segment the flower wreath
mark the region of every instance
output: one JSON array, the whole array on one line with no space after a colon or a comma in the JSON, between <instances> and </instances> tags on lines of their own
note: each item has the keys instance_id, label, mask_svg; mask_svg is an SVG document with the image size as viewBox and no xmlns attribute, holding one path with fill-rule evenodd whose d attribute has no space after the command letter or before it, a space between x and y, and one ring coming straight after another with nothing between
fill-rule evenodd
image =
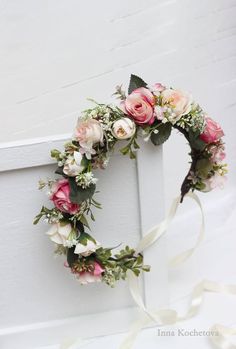
<instances>
[{"instance_id":1,"label":"flower wreath","mask_svg":"<svg viewBox=\"0 0 236 349\"><path fill-rule=\"evenodd\" d=\"M47 233L52 241L56 244L55 254L63 254L67 256L65 264L82 284L103 281L112 287L117 280L126 278L129 269L137 276L143 271L149 271L150 267L143 264L143 254L136 254L134 249L127 246L115 254L112 253L113 248L105 248L93 237L84 230L89 227L86 216L90 215L93 221L92 207L101 208L100 204L94 199L97 179L93 173L93 169L105 169L116 144L119 140L127 140L127 145L120 150L123 155L128 154L133 160L138 147L138 136L142 136L146 141L150 141L155 145L160 145L168 139L173 128L177 130L184 135L190 145L191 166L181 186L181 203L186 194L191 190L198 190L206 192L223 185L227 171L226 164L222 162L225 158L224 145L222 141L223 131L219 124L206 115L200 106L192 100L191 95L180 90L166 87L159 83L149 86L139 76L131 75L127 96L119 85L114 94L121 100L119 106L114 105L96 104L94 108L85 110L79 118L72 140L65 144L63 152L55 149L51 151L51 157L57 161L58 167L55 173L62 176L62 179L39 181L39 189L47 187L50 200L55 204L53 208L42 207L41 211L35 218L34 225L43 217L51 226Z\"/></svg>"}]
</instances>

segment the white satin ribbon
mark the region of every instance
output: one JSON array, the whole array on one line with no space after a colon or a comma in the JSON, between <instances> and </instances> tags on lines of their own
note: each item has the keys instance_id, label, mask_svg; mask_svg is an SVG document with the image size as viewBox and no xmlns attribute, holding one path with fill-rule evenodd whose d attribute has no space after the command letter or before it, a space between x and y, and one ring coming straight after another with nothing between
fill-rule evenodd
<instances>
[{"instance_id":1,"label":"white satin ribbon","mask_svg":"<svg viewBox=\"0 0 236 349\"><path fill-rule=\"evenodd\" d=\"M174 324L180 321L186 320L194 316L198 313L203 302L204 292L210 292L231 294L236 296L236 285L224 285L220 283L208 280L203 280L194 287L190 299L190 303L185 314L180 316L175 309L162 309L155 311L146 308L145 304L140 291L138 278L131 271L127 271L127 276L130 292L135 302L142 311L139 315L138 320L133 323L129 332L122 344L121 343L120 349L131 349L137 336L142 329L154 322L159 326ZM173 200L170 210L166 218L159 224L149 230L139 243L136 249L136 254L140 253L157 242L162 235L166 232L171 222L175 216L180 202L180 197ZM189 193L185 196L192 198L196 203L200 209L201 215L201 224L196 243L193 247L177 255L169 261L169 267L174 267L186 261L194 252L204 238L204 234L205 226L203 210L199 199L195 193ZM230 342L228 337L236 334L236 329L229 328L218 324L216 324L211 327L210 331L216 331L219 335L210 337L211 341L220 349L236 349L236 345ZM60 349L76 349L87 344L87 343L78 338L76 340L61 345Z\"/></svg>"},{"instance_id":2,"label":"white satin ribbon","mask_svg":"<svg viewBox=\"0 0 236 349\"><path fill-rule=\"evenodd\" d=\"M236 294L236 285L225 285L208 280L203 280L194 287L191 297L189 306L185 314L181 316L173 309L164 309L156 311L150 310L146 308L140 291L138 278L130 271L128 271L128 281L130 292L135 302L138 306L145 314L141 314L141 317L133 324L129 333L121 345L120 349L131 349L135 340L141 329L150 324L154 321L159 326L174 324L180 321L186 320L192 317L198 313L203 301L204 292L212 292L221 293ZM174 199L167 217L158 225L150 229L137 246L136 253L142 252L153 244L166 232L177 211L180 201L180 197ZM196 202L200 209L201 215L201 225L197 240L193 247L179 254L170 260L169 265L171 267L177 266L187 260L194 252L204 238L204 234L205 226L203 210L199 199L196 194L190 193L186 195L191 198ZM236 346L231 343L225 336L236 334L236 329L230 329L220 325L214 325L211 329L217 330L218 336L212 336L211 339L220 349L236 349Z\"/></svg>"}]
</instances>

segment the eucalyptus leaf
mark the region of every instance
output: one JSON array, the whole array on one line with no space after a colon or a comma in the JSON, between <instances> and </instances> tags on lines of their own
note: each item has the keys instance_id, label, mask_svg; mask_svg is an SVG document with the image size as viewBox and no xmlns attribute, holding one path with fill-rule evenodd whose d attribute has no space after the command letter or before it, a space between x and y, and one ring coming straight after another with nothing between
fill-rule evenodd
<instances>
[{"instance_id":1,"label":"eucalyptus leaf","mask_svg":"<svg viewBox=\"0 0 236 349\"><path fill-rule=\"evenodd\" d=\"M139 77L135 75L131 74L129 86L128 91L129 94L133 92L136 89L142 87L146 87L147 85L147 83Z\"/></svg>"},{"instance_id":2,"label":"eucalyptus leaf","mask_svg":"<svg viewBox=\"0 0 236 349\"><path fill-rule=\"evenodd\" d=\"M164 143L169 137L171 133L172 127L173 126L169 123L164 123L166 124L161 124L158 128L158 133L156 133L152 132L150 139L154 145L160 145Z\"/></svg>"}]
</instances>

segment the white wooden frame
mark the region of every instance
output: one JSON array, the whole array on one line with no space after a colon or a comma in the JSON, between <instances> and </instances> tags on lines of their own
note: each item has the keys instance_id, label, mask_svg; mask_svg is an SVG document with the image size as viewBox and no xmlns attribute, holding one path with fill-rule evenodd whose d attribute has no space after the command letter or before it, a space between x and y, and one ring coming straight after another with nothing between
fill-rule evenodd
<instances>
[{"instance_id":1,"label":"white wooden frame","mask_svg":"<svg viewBox=\"0 0 236 349\"><path fill-rule=\"evenodd\" d=\"M108 312L99 313L64 319L59 321L46 321L42 323L31 324L27 325L0 329L0 343L2 349L11 349L32 348L32 343L38 344L36 346L55 344L59 343L66 336L75 336L79 329L85 338L91 336L90 328L93 327L93 337L97 336L126 331L137 313L136 306L130 308L126 308ZM140 204L140 213L142 236L152 226L162 219L164 215L164 203L162 167L162 147L154 148L151 144L143 143L142 150L138 152L137 161L138 185ZM31 140L26 142L6 143L0 145L0 172L10 171L18 169L33 167L50 164L52 161L49 156L50 149L55 148L62 148L63 143L70 137L67 134L61 136ZM168 298L168 275L166 261L166 257L165 242L163 237L158 244L145 252L145 263L152 265L152 273L144 275L143 289L146 306L155 308L166 305ZM114 322L109 319L116 319Z\"/></svg>"}]
</instances>

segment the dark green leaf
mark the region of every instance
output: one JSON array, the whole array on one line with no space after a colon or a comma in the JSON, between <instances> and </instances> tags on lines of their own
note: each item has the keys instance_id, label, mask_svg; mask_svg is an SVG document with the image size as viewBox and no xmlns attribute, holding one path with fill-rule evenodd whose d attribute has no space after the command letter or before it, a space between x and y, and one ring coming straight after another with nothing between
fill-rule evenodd
<instances>
[{"instance_id":1,"label":"dark green leaf","mask_svg":"<svg viewBox=\"0 0 236 349\"><path fill-rule=\"evenodd\" d=\"M58 167L55 172L55 173L60 175L65 176L64 172L63 171L63 167Z\"/></svg>"},{"instance_id":2,"label":"dark green leaf","mask_svg":"<svg viewBox=\"0 0 236 349\"><path fill-rule=\"evenodd\" d=\"M199 133L194 132L190 130L189 133L189 141L191 148L202 151L206 146L206 143L199 138Z\"/></svg>"},{"instance_id":3,"label":"dark green leaf","mask_svg":"<svg viewBox=\"0 0 236 349\"><path fill-rule=\"evenodd\" d=\"M196 167L198 175L202 178L207 178L209 173L213 170L213 163L208 159L204 158L199 160L196 162Z\"/></svg>"},{"instance_id":4,"label":"dark green leaf","mask_svg":"<svg viewBox=\"0 0 236 349\"><path fill-rule=\"evenodd\" d=\"M84 244L82 245L87 245L87 240L91 240L92 242L96 244L96 240L90 235L84 232L85 233L81 233L81 235L79 237L79 243Z\"/></svg>"},{"instance_id":5,"label":"dark green leaf","mask_svg":"<svg viewBox=\"0 0 236 349\"><path fill-rule=\"evenodd\" d=\"M84 189L76 184L74 178L69 178L70 192L70 199L72 203L80 204L85 201L91 198L92 198L96 188L96 186L95 184L91 184L88 188Z\"/></svg>"},{"instance_id":6,"label":"dark green leaf","mask_svg":"<svg viewBox=\"0 0 236 349\"><path fill-rule=\"evenodd\" d=\"M84 156L83 157L81 161L81 166L84 166L82 167L87 168L88 165L90 161Z\"/></svg>"},{"instance_id":7,"label":"dark green leaf","mask_svg":"<svg viewBox=\"0 0 236 349\"><path fill-rule=\"evenodd\" d=\"M139 77L135 75L131 74L129 86L128 91L129 94L133 92L136 89L142 87L146 87L147 85L147 83L145 82Z\"/></svg>"},{"instance_id":8,"label":"dark green leaf","mask_svg":"<svg viewBox=\"0 0 236 349\"><path fill-rule=\"evenodd\" d=\"M75 247L71 247L73 248L69 248L67 252L67 261L70 267L72 267L74 263L78 260L78 255L73 253L75 252L74 251Z\"/></svg>"},{"instance_id":9,"label":"dark green leaf","mask_svg":"<svg viewBox=\"0 0 236 349\"><path fill-rule=\"evenodd\" d=\"M80 218L80 222L89 229L90 229L90 227L88 222L85 216L86 215L81 215Z\"/></svg>"},{"instance_id":10,"label":"dark green leaf","mask_svg":"<svg viewBox=\"0 0 236 349\"><path fill-rule=\"evenodd\" d=\"M41 213L40 215L39 213L35 218L33 222L34 225L38 224L38 223L42 217Z\"/></svg>"},{"instance_id":11,"label":"dark green leaf","mask_svg":"<svg viewBox=\"0 0 236 349\"><path fill-rule=\"evenodd\" d=\"M84 232L84 226L82 222L78 221L76 221L76 227L79 232L82 233Z\"/></svg>"},{"instance_id":12,"label":"dark green leaf","mask_svg":"<svg viewBox=\"0 0 236 349\"><path fill-rule=\"evenodd\" d=\"M164 123L166 124L161 124L158 128L158 132L157 134L152 132L150 139L154 145L160 145L164 143L169 137L171 133L172 127L173 126L169 123Z\"/></svg>"}]
</instances>

